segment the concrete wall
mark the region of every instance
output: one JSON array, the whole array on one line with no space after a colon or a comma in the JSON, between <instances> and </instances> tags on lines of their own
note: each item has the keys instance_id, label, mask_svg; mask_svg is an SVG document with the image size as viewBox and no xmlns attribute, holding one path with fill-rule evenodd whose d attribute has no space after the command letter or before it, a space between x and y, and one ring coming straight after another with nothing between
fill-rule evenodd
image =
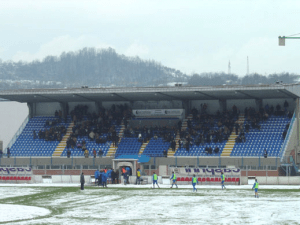
<instances>
[{"instance_id":1,"label":"concrete wall","mask_svg":"<svg viewBox=\"0 0 300 225\"><path fill-rule=\"evenodd\" d=\"M254 158L246 157L248 158L228 157L230 158L224 157L219 158L217 157L178 157L160 157L156 158L151 158L149 162L143 165L155 165L158 167L159 165L180 166L188 166L195 167L199 166L203 167L208 166L227 166L229 165L237 167L246 166L274 166L279 167L280 163L278 158ZM69 165L77 166L81 165L90 166L94 166L112 165L113 158L109 157L97 158L62 158L46 158L48 157L41 158L37 158L34 157L30 158L0 158L0 166L25 166L30 165L35 166L42 165L54 165L52 166Z\"/></svg>"},{"instance_id":2,"label":"concrete wall","mask_svg":"<svg viewBox=\"0 0 300 225\"><path fill-rule=\"evenodd\" d=\"M300 181L300 177L292 177L274 176L262 176L260 177L256 177L260 185L299 185ZM248 177L241 177L241 185L247 185L248 183Z\"/></svg>"},{"instance_id":3,"label":"concrete wall","mask_svg":"<svg viewBox=\"0 0 300 225\"><path fill-rule=\"evenodd\" d=\"M61 110L61 108L60 103L56 102L46 103L42 102L40 103L36 103L36 108L35 115L38 116L54 116L56 109L57 111Z\"/></svg>"},{"instance_id":4,"label":"concrete wall","mask_svg":"<svg viewBox=\"0 0 300 225\"><path fill-rule=\"evenodd\" d=\"M53 175L49 177L46 179L41 175L33 175L31 181L17 181L17 183L76 183L79 187L80 181L80 175ZM299 185L300 181L300 177L299 176L295 177L273 176L257 176L256 178L258 181L260 185ZM91 183L95 181L94 180L91 175L85 175L85 184L93 184ZM248 185L248 177L244 176L241 176L240 181L240 185ZM152 184L152 176L142 176L143 179L147 179L148 181L147 185L148 184ZM129 180L130 184L135 184L136 180L136 176L130 176ZM158 183L161 184L163 183L162 178L163 180L163 176L158 176ZM1 181L1 183L16 183L16 181ZM178 184L190 184L190 182L181 182ZM124 183L123 177L121 177L121 183ZM170 183L166 183L164 184L168 184Z\"/></svg>"},{"instance_id":5,"label":"concrete wall","mask_svg":"<svg viewBox=\"0 0 300 225\"><path fill-rule=\"evenodd\" d=\"M41 158L37 158L31 157L33 158L1 158L0 161L0 165L11 166L15 165L18 166L25 166L29 165L33 166L33 170L37 166L43 166L47 165L49 167L50 165L54 166L69 165L78 166L82 165L86 166L101 165L99 166L107 165L105 166L110 165L112 166L112 158L108 157L99 158L93 159L95 158L52 158L52 159L47 157Z\"/></svg>"}]
</instances>

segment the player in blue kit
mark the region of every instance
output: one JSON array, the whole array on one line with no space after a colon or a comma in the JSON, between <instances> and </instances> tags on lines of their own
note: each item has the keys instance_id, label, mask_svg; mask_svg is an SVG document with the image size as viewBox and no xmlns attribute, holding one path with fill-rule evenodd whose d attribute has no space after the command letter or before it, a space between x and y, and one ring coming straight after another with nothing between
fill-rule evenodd
<instances>
[{"instance_id":1,"label":"player in blue kit","mask_svg":"<svg viewBox=\"0 0 300 225\"><path fill-rule=\"evenodd\" d=\"M253 189L255 190L255 198L259 198L258 194L258 190L259 184L257 181L257 179L255 179L255 182L252 188Z\"/></svg>"},{"instance_id":2,"label":"player in blue kit","mask_svg":"<svg viewBox=\"0 0 300 225\"><path fill-rule=\"evenodd\" d=\"M159 189L159 186L157 182L158 181L158 177L156 173L154 171L153 174L153 188L155 188L155 183L158 187Z\"/></svg>"},{"instance_id":3,"label":"player in blue kit","mask_svg":"<svg viewBox=\"0 0 300 225\"><path fill-rule=\"evenodd\" d=\"M225 174L224 176L223 172L221 172L221 179L222 191L224 187L226 190L225 184L224 186L225 178Z\"/></svg>"},{"instance_id":4,"label":"player in blue kit","mask_svg":"<svg viewBox=\"0 0 300 225\"><path fill-rule=\"evenodd\" d=\"M192 180L193 190L194 193L196 191L197 192L196 184L198 184L198 180L196 176L195 175L194 173Z\"/></svg>"},{"instance_id":5,"label":"player in blue kit","mask_svg":"<svg viewBox=\"0 0 300 225\"><path fill-rule=\"evenodd\" d=\"M178 188L177 183L177 178L175 173L173 172L172 171L172 175L170 179L171 180L173 180L172 185L170 188L173 188L174 183L176 186L176 188Z\"/></svg>"}]
</instances>

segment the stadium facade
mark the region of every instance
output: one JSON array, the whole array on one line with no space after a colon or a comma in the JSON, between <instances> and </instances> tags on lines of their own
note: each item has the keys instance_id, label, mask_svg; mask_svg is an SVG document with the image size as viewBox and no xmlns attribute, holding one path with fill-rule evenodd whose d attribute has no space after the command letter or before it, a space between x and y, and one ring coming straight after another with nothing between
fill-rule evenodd
<instances>
[{"instance_id":1,"label":"stadium facade","mask_svg":"<svg viewBox=\"0 0 300 225\"><path fill-rule=\"evenodd\" d=\"M141 167L146 174L150 174L155 171L162 175L167 175L175 168L240 168L242 177L261 173L264 176L285 174L298 173L299 135L299 106L300 84L273 84L275 85L225 86L184 86L162 87L126 88L81 88L13 90L0 92L0 97L4 101L14 101L22 103L27 103L29 110L28 118L8 146L17 153L9 158L1 157L1 166L23 166L32 167L36 174L75 174L79 171L86 170L86 173L97 168L111 167L118 168L126 165L131 167L135 176L136 167ZM63 145L62 152L56 155L52 152L48 155L39 155L30 153L29 155L19 154L23 149L21 142L17 145L19 136L27 132L22 129L27 127L30 120L37 118L54 116L55 112L61 110L63 119L67 117L74 108L79 105L86 105L90 113L99 113L102 107L108 109L115 105L125 104L129 106L135 116L135 120L127 121L131 126L146 125L150 123L166 124L175 127L180 119L184 130L188 120L193 120L191 110L195 108L200 111L203 104L208 105L206 113L213 116L219 111L221 112L231 110L235 105L242 116L246 107L255 109L257 111L267 105L271 106L282 105L286 102L289 106L283 110L284 114L281 118L274 118L274 123L270 123L266 128L263 142L268 142L269 149L274 153L265 158L260 152L255 150L256 138L261 141L259 130L253 133L249 140L254 137L253 141L239 147L237 143L230 144L230 140L225 141L223 145L215 145L221 148L220 154L210 155L204 154L196 146L190 153L185 153L186 150L179 149L165 157L159 154L155 156L143 154L145 146L139 146L138 154L132 155L124 150L118 153L118 147L113 148L111 143L106 153L100 158L85 158L81 155L75 155L69 158L65 155L67 147ZM281 136L282 130L277 130L278 122L283 126L284 122L290 124L286 137L282 142L275 138L277 132ZM293 112L293 117L289 120L283 118L288 111ZM118 129L121 138L120 143L125 139L122 129ZM272 145L273 139L268 138L269 133L279 144ZM227 146L231 146L228 155L221 153L226 151ZM249 153L244 155L240 152L248 149ZM56 151L60 144L56 144ZM66 126L72 122L66 122ZM28 139L33 138L25 135ZM235 148L237 153L233 153Z\"/></svg>"}]
</instances>

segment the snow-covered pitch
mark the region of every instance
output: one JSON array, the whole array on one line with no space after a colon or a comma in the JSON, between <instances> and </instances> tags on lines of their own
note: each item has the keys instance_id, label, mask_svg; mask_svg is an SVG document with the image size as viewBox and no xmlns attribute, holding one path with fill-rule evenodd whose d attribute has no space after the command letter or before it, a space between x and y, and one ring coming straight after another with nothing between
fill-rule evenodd
<instances>
[{"instance_id":1,"label":"snow-covered pitch","mask_svg":"<svg viewBox=\"0 0 300 225\"><path fill-rule=\"evenodd\" d=\"M300 191L298 186L260 186L258 199L254 198L254 192L249 185L243 186L227 186L227 190L221 190L220 186L198 186L198 193L192 192L192 185L184 185L171 189L169 185L161 185L160 189L152 189L150 185L108 185L108 188L88 187L81 191L78 184L24 184L20 185L6 184L0 184L0 222L10 224L245 224L299 224Z\"/></svg>"}]
</instances>

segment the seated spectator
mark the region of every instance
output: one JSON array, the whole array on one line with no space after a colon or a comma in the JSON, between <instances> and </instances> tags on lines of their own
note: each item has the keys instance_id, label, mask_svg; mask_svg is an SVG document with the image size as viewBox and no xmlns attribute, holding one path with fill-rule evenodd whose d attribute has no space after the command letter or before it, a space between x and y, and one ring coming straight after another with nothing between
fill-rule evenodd
<instances>
[{"instance_id":1,"label":"seated spectator","mask_svg":"<svg viewBox=\"0 0 300 225\"><path fill-rule=\"evenodd\" d=\"M250 125L248 123L245 125L245 129L248 134L250 127Z\"/></svg>"},{"instance_id":2,"label":"seated spectator","mask_svg":"<svg viewBox=\"0 0 300 225\"><path fill-rule=\"evenodd\" d=\"M95 134L92 130L89 134L89 138L92 140L94 140L95 136Z\"/></svg>"},{"instance_id":3,"label":"seated spectator","mask_svg":"<svg viewBox=\"0 0 300 225\"><path fill-rule=\"evenodd\" d=\"M203 136L202 133L200 137L201 145L204 145L205 143L205 141Z\"/></svg>"},{"instance_id":4,"label":"seated spectator","mask_svg":"<svg viewBox=\"0 0 300 225\"><path fill-rule=\"evenodd\" d=\"M190 148L190 144L187 140L185 145L186 151L188 151L189 153Z\"/></svg>"},{"instance_id":5,"label":"seated spectator","mask_svg":"<svg viewBox=\"0 0 300 225\"><path fill-rule=\"evenodd\" d=\"M210 154L212 154L212 147L209 147L208 152Z\"/></svg>"},{"instance_id":6,"label":"seated spectator","mask_svg":"<svg viewBox=\"0 0 300 225\"><path fill-rule=\"evenodd\" d=\"M93 150L93 155L95 159L97 154L97 153L94 147Z\"/></svg>"},{"instance_id":7,"label":"seated spectator","mask_svg":"<svg viewBox=\"0 0 300 225\"><path fill-rule=\"evenodd\" d=\"M45 133L41 130L40 129L38 135L39 139L40 139L44 138L44 134L42 133Z\"/></svg>"},{"instance_id":8,"label":"seated spectator","mask_svg":"<svg viewBox=\"0 0 300 225\"><path fill-rule=\"evenodd\" d=\"M82 142L82 149L86 149L86 141L84 139Z\"/></svg>"},{"instance_id":9,"label":"seated spectator","mask_svg":"<svg viewBox=\"0 0 300 225\"><path fill-rule=\"evenodd\" d=\"M164 157L167 157L167 150L164 150L163 153Z\"/></svg>"},{"instance_id":10,"label":"seated spectator","mask_svg":"<svg viewBox=\"0 0 300 225\"><path fill-rule=\"evenodd\" d=\"M245 134L241 134L240 139L241 137L241 142L245 143L246 141L246 139Z\"/></svg>"},{"instance_id":11,"label":"seated spectator","mask_svg":"<svg viewBox=\"0 0 300 225\"><path fill-rule=\"evenodd\" d=\"M257 122L254 122L253 127L254 128L260 130L260 126L261 127Z\"/></svg>"},{"instance_id":12,"label":"seated spectator","mask_svg":"<svg viewBox=\"0 0 300 225\"><path fill-rule=\"evenodd\" d=\"M89 156L89 151L86 149L85 148L84 154L85 158L88 158Z\"/></svg>"},{"instance_id":13,"label":"seated spectator","mask_svg":"<svg viewBox=\"0 0 300 225\"><path fill-rule=\"evenodd\" d=\"M219 147L216 146L214 150L215 153L219 153Z\"/></svg>"},{"instance_id":14,"label":"seated spectator","mask_svg":"<svg viewBox=\"0 0 300 225\"><path fill-rule=\"evenodd\" d=\"M209 150L209 148L207 147L205 147L205 153L208 154Z\"/></svg>"},{"instance_id":15,"label":"seated spectator","mask_svg":"<svg viewBox=\"0 0 300 225\"><path fill-rule=\"evenodd\" d=\"M69 148L67 151L67 158L70 158L71 154L71 152Z\"/></svg>"},{"instance_id":16,"label":"seated spectator","mask_svg":"<svg viewBox=\"0 0 300 225\"><path fill-rule=\"evenodd\" d=\"M267 158L268 154L267 150L265 148L264 153L264 158Z\"/></svg>"},{"instance_id":17,"label":"seated spectator","mask_svg":"<svg viewBox=\"0 0 300 225\"><path fill-rule=\"evenodd\" d=\"M176 147L176 143L174 139L171 143L171 147L173 152L175 152Z\"/></svg>"},{"instance_id":18,"label":"seated spectator","mask_svg":"<svg viewBox=\"0 0 300 225\"><path fill-rule=\"evenodd\" d=\"M263 120L268 120L269 116L266 112L263 116Z\"/></svg>"},{"instance_id":19,"label":"seated spectator","mask_svg":"<svg viewBox=\"0 0 300 225\"><path fill-rule=\"evenodd\" d=\"M178 148L181 148L182 146L182 142L180 138L178 141Z\"/></svg>"},{"instance_id":20,"label":"seated spectator","mask_svg":"<svg viewBox=\"0 0 300 225\"><path fill-rule=\"evenodd\" d=\"M103 152L102 149L99 149L98 153L99 157L102 157L103 156Z\"/></svg>"},{"instance_id":21,"label":"seated spectator","mask_svg":"<svg viewBox=\"0 0 300 225\"><path fill-rule=\"evenodd\" d=\"M101 138L99 137L97 138L96 138L95 142L98 144L102 142Z\"/></svg>"},{"instance_id":22,"label":"seated spectator","mask_svg":"<svg viewBox=\"0 0 300 225\"><path fill-rule=\"evenodd\" d=\"M80 149L82 149L82 143L79 141L77 141L76 147Z\"/></svg>"},{"instance_id":23,"label":"seated spectator","mask_svg":"<svg viewBox=\"0 0 300 225\"><path fill-rule=\"evenodd\" d=\"M142 143L143 141L142 134L140 132L138 136L138 141Z\"/></svg>"},{"instance_id":24,"label":"seated spectator","mask_svg":"<svg viewBox=\"0 0 300 225\"><path fill-rule=\"evenodd\" d=\"M236 121L235 126L235 131L236 135L238 135L239 127L239 125Z\"/></svg>"},{"instance_id":25,"label":"seated spectator","mask_svg":"<svg viewBox=\"0 0 300 225\"><path fill-rule=\"evenodd\" d=\"M223 125L222 124L221 120L219 120L218 124L217 124L219 128Z\"/></svg>"},{"instance_id":26,"label":"seated spectator","mask_svg":"<svg viewBox=\"0 0 300 225\"><path fill-rule=\"evenodd\" d=\"M239 136L235 139L236 143L241 143L242 141L240 136Z\"/></svg>"}]
</instances>

